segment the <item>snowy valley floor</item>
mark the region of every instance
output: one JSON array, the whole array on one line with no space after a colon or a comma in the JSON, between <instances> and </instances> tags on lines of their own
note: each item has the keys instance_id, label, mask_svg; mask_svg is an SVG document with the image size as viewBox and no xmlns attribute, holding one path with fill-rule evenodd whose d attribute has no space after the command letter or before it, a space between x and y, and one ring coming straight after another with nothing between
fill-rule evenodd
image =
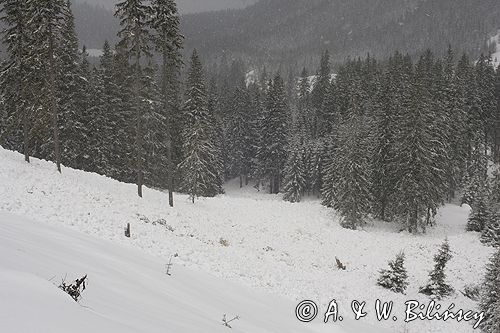
<instances>
[{"instance_id":1,"label":"snowy valley floor","mask_svg":"<svg viewBox=\"0 0 500 333\"><path fill-rule=\"evenodd\" d=\"M88 331L117 332L230 332L219 323L223 313L239 315L243 318L233 324L233 332L343 332L397 332L401 333L452 332L473 332L471 323L447 321L419 321L403 324L404 302L415 299L427 304L430 300L416 291L426 282L433 263L432 259L442 241L448 236L454 256L447 269L448 279L456 290L455 295L443 301L443 308L454 302L459 308L475 310L478 305L458 292L466 285L480 283L492 249L482 246L476 234L463 232L469 209L448 205L440 211L438 226L423 236L410 235L389 224L375 222L359 232L342 229L334 212L311 200L298 204L284 203L280 197L257 192L251 186L243 189L231 183L226 188L227 194L211 199L202 199L192 205L186 196L176 196L176 208L168 208L166 194L146 188L143 200L137 197L135 185L120 183L104 177L65 168L60 176L52 163L36 160L30 165L25 164L21 155L0 148L0 328L16 319L23 325L36 323L21 318L22 310L53 309L61 314L46 314L55 322L64 318L89 318L85 322L96 322ZM375 285L379 270L402 249L406 252L410 284L407 295L396 295ZM52 276L75 278L87 272L91 282L81 307L59 294L52 295ZM351 300L366 301L369 314L362 322L323 325L321 319L327 304L334 298L339 302L341 315L352 319ZM294 317L295 304L304 299L312 299L320 305L320 314L313 324L300 324ZM393 300L399 321L377 322L373 309L376 299ZM165 275L165 265L174 253L174 275L170 278ZM68 332L62 329L29 330L27 325L25 330L6 330L10 332ZM347 265L347 271L336 270L335 256ZM132 238L124 238L123 228L131 222ZM227 241L228 247L221 244L221 238ZM46 305L49 298L53 307Z\"/></svg>"}]
</instances>

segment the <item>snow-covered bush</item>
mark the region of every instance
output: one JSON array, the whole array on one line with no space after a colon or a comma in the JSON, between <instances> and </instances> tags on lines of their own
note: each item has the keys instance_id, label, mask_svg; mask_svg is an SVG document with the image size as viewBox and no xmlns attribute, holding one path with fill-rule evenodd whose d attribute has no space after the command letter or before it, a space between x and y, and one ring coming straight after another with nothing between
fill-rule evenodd
<instances>
[{"instance_id":1,"label":"snow-covered bush","mask_svg":"<svg viewBox=\"0 0 500 333\"><path fill-rule=\"evenodd\" d=\"M396 256L395 260L389 261L389 269L384 269L380 271L380 276L377 283L381 286L394 292L399 293L404 293L408 285L407 279L408 277L406 269L404 266L405 254L402 252Z\"/></svg>"}]
</instances>

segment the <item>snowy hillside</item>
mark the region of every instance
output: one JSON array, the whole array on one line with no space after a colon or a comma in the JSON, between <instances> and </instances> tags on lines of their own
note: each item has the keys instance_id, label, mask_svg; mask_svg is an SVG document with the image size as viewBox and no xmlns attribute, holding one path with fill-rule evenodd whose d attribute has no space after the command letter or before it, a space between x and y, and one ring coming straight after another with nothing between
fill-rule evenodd
<instances>
[{"instance_id":1,"label":"snowy hillside","mask_svg":"<svg viewBox=\"0 0 500 333\"><path fill-rule=\"evenodd\" d=\"M2 332L44 333L65 332L104 332L108 333L149 332L229 332L221 321L224 313L230 319L237 315L242 318L232 323L233 332L276 332L278 328L291 332L322 332L313 326L305 327L293 318L289 309L293 306L290 302L245 288L202 273L175 266L170 277L165 274L165 264L161 259L146 255L136 250L123 247L60 227L50 226L41 222L34 222L12 215L0 212L0 327ZM89 281L81 303L77 304L54 285L67 275L68 280L79 277L88 273ZM348 332L340 329L334 332Z\"/></svg>"},{"instance_id":2,"label":"snowy hillside","mask_svg":"<svg viewBox=\"0 0 500 333\"><path fill-rule=\"evenodd\" d=\"M428 271L433 267L432 258L445 237L449 239L454 256L447 269L448 278L458 292L442 302L445 307L454 302L459 308L475 310L477 305L459 292L466 285L479 283L492 250L481 245L476 234L463 232L469 209L450 205L441 210L437 227L424 236L416 236L401 232L391 225L374 222L361 232L340 228L336 215L313 199L299 204L284 203L280 197L256 192L252 187L241 190L232 184L227 185L226 195L190 203L187 196L176 196L176 208L168 208L166 194L147 188L143 200L136 197L135 186L121 183L101 176L64 168L60 176L52 163L36 160L28 166L19 154L0 149L0 310L0 325L8 325L9 331L34 332L31 325L37 320L47 325L45 332L67 332L70 324L73 331L141 332L229 332L221 324L222 314L242 316L234 325L233 332L302 332L327 330L333 333L332 325L341 332L472 332L471 323L448 321L418 321L405 325L402 320L378 323L370 305L368 317L359 322L346 321L342 324L323 325L319 315L314 324L300 325L293 315L298 300L311 299L324 307L335 297L343 314L351 319L350 303L355 299L372 304L378 299L395 301L395 311L403 317L405 300L416 299L426 303L429 299L417 293L419 287L426 283ZM379 270L401 250L406 251L410 285L406 295L397 295L376 286ZM51 285L67 274L70 280L86 273L90 276L89 288L80 307ZM174 253L174 276L165 276L165 265ZM337 270L334 257L340 258L347 266L346 272ZM124 238L123 227L131 222L132 238ZM267 296L265 292L288 298L288 300ZM33 320L25 321L26 311Z\"/></svg>"}]
</instances>

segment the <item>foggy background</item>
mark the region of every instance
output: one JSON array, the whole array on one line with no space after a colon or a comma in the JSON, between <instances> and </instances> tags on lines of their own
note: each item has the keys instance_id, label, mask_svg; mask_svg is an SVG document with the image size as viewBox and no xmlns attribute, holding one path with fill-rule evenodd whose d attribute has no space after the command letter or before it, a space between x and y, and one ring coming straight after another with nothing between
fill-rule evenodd
<instances>
[{"instance_id":1,"label":"foggy background","mask_svg":"<svg viewBox=\"0 0 500 333\"><path fill-rule=\"evenodd\" d=\"M178 0L178 4L179 8L182 13L192 13L225 9L242 8L248 5L256 2L258 0ZM117 0L72 0L73 2L78 3L86 3L94 5L101 5L109 9L113 9L114 5L119 1Z\"/></svg>"}]
</instances>

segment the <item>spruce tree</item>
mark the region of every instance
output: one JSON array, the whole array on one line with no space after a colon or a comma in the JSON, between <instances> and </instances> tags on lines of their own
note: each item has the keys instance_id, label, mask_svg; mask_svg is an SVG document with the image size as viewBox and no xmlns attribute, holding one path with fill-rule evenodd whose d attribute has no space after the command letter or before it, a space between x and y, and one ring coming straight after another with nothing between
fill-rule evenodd
<instances>
[{"instance_id":1,"label":"spruce tree","mask_svg":"<svg viewBox=\"0 0 500 333\"><path fill-rule=\"evenodd\" d=\"M222 192L222 187L220 182L223 166L218 154L215 141L216 136L213 128L214 120L214 115L209 112L207 94L203 74L202 64L195 49L191 57L191 66L188 73L186 99L184 110L186 119L186 123L184 135L184 147L185 157L180 166L182 170L183 178L181 185L181 189L190 195L193 204L196 198L201 196L208 197L214 196Z\"/></svg>"},{"instance_id":2,"label":"spruce tree","mask_svg":"<svg viewBox=\"0 0 500 333\"><path fill-rule=\"evenodd\" d=\"M223 184L226 179L228 152L226 141L226 135L223 120L223 115L221 110L221 106L219 102L219 95L217 90L217 86L213 78L210 82L208 93L208 111L210 115L211 127L210 135L214 144L214 153L215 159L221 163L221 169L215 169L217 175L218 173L217 183L217 187L223 191L222 188Z\"/></svg>"},{"instance_id":3,"label":"spruce tree","mask_svg":"<svg viewBox=\"0 0 500 333\"><path fill-rule=\"evenodd\" d=\"M493 147L494 123L496 107L495 86L495 71L492 65L492 61L490 56L481 55L475 66L476 87L477 87L474 113L472 116L480 127L481 134L483 142L477 142L478 145L481 144L487 156L489 149Z\"/></svg>"},{"instance_id":4,"label":"spruce tree","mask_svg":"<svg viewBox=\"0 0 500 333\"><path fill-rule=\"evenodd\" d=\"M248 178L251 172L253 156L252 141L252 115L251 108L252 108L250 96L246 88L241 84L234 91L232 102L232 114L229 120L227 137L228 139L229 166L231 170L231 176L239 177L240 181L240 188L244 184L248 183Z\"/></svg>"},{"instance_id":5,"label":"spruce tree","mask_svg":"<svg viewBox=\"0 0 500 333\"><path fill-rule=\"evenodd\" d=\"M381 87L378 93L378 100L374 114L375 153L372 162L372 166L373 172L372 177L374 201L374 210L375 216L383 220L390 220L394 215L394 195L396 191L395 184L396 167L393 163L396 151L397 144L396 137L399 125L398 121L408 104L408 97L409 79L408 74L405 70L403 56L397 52L389 59L386 71L383 75Z\"/></svg>"},{"instance_id":6,"label":"spruce tree","mask_svg":"<svg viewBox=\"0 0 500 333\"><path fill-rule=\"evenodd\" d=\"M446 279L445 268L448 262L452 257L448 240L446 240L441 246L438 252L434 257L435 265L433 270L429 273L430 280L427 285L421 288L419 292L426 295L430 296L439 300L445 297L450 295L453 291L452 287L446 283Z\"/></svg>"},{"instance_id":7,"label":"spruce tree","mask_svg":"<svg viewBox=\"0 0 500 333\"><path fill-rule=\"evenodd\" d=\"M444 60L443 71L443 78L442 87L440 87L439 95L442 101L442 107L446 114L448 120L446 128L447 132L447 140L450 159L447 172L448 178L448 189L447 200L454 199L456 191L460 189L464 181L466 170L466 162L468 145L466 131L467 131L466 114L461 104L459 93L459 83L455 66L455 55L451 47L449 47Z\"/></svg>"},{"instance_id":8,"label":"spruce tree","mask_svg":"<svg viewBox=\"0 0 500 333\"><path fill-rule=\"evenodd\" d=\"M58 172L61 172L61 163L62 159L61 154L59 111L58 104L58 87L56 81L61 69L57 61L57 52L62 43L65 16L71 12L67 8L67 2L63 0L27 0L28 11L30 12L30 30L32 33L32 41L29 56L34 58L39 65L35 67L38 72L37 74L40 80L40 88L35 96L41 101L43 115L50 119L52 135L51 142L53 150L52 156L56 163ZM48 144L46 140L43 144Z\"/></svg>"},{"instance_id":9,"label":"spruce tree","mask_svg":"<svg viewBox=\"0 0 500 333\"><path fill-rule=\"evenodd\" d=\"M135 114L134 124L135 130L135 156L137 179L138 195L142 198L142 188L144 181L144 137L147 130L144 126L144 119L141 104L141 61L145 57L150 57L150 38L149 25L148 21L151 15L151 7L146 4L144 0L124 0L116 4L116 9L115 16L119 18L121 27L122 27L118 34L120 46L129 60L132 68L132 80L133 84L132 95L133 100L132 107Z\"/></svg>"},{"instance_id":10,"label":"spruce tree","mask_svg":"<svg viewBox=\"0 0 500 333\"><path fill-rule=\"evenodd\" d=\"M325 174L323 180L323 203L338 210L342 216L342 226L349 229L355 229L364 223L364 218L371 212L372 199L371 190L370 159L371 154L368 143L370 139L369 132L369 123L362 111L362 106L354 102L352 106L350 119L346 120L339 128L337 140L337 146L326 167Z\"/></svg>"},{"instance_id":11,"label":"spruce tree","mask_svg":"<svg viewBox=\"0 0 500 333\"><path fill-rule=\"evenodd\" d=\"M303 147L296 142L292 146L288 154L288 158L284 170L284 181L283 196L284 200L294 203L300 202L303 195L306 189L306 176L304 153Z\"/></svg>"},{"instance_id":12,"label":"spruce tree","mask_svg":"<svg viewBox=\"0 0 500 333\"><path fill-rule=\"evenodd\" d=\"M111 135L109 136L110 150L109 167L111 176L121 181L128 182L134 182L136 179L136 174L134 166L134 136L135 128L134 123L130 120L134 119L134 105L135 101L133 91L133 70L129 63L127 53L122 45L116 45L111 64L107 63L104 80L104 86L106 99L112 103L108 113L109 123L113 125ZM102 61L107 61L110 59L102 59Z\"/></svg>"},{"instance_id":13,"label":"spruce tree","mask_svg":"<svg viewBox=\"0 0 500 333\"><path fill-rule=\"evenodd\" d=\"M92 101L91 112L97 119L93 123L97 128L92 133L92 147L97 150L94 165L96 172L117 178L117 172L115 171L114 162L118 159L115 155L120 153L113 149L116 140L120 140L117 134L123 129L123 120L119 121L120 110L118 109L120 104L118 96L118 86L114 81L114 73L113 52L108 42L106 40L103 46L103 53L100 58L99 67L95 69L93 76L92 88L91 90L94 95Z\"/></svg>"},{"instance_id":14,"label":"spruce tree","mask_svg":"<svg viewBox=\"0 0 500 333\"><path fill-rule=\"evenodd\" d=\"M269 85L269 90L267 94L266 106L260 125L261 141L258 153L259 162L263 175L269 179L270 183L270 193L275 194L280 193L280 187L282 179L282 174L286 159L288 121L289 113L286 101L286 94L283 81L279 73L277 73Z\"/></svg>"},{"instance_id":15,"label":"spruce tree","mask_svg":"<svg viewBox=\"0 0 500 333\"><path fill-rule=\"evenodd\" d=\"M329 118L329 115L325 114L325 111L329 112L332 110L325 110L323 106L325 99L329 94L331 74L330 55L327 49L322 55L320 63L320 66L316 75L316 79L311 95L311 104L315 111L313 122L313 131L312 136L316 137L328 131L322 127L325 125L324 121Z\"/></svg>"},{"instance_id":16,"label":"spruce tree","mask_svg":"<svg viewBox=\"0 0 500 333\"><path fill-rule=\"evenodd\" d=\"M395 140L399 143L395 152L392 167L398 172L395 174L397 194L397 213L405 221L409 232L416 233L420 230L425 231L426 225L429 221L429 212L435 212L444 202L448 188L446 173L449 157L447 149L445 124L446 120L434 98L436 90L434 73L435 67L434 58L431 52L427 51L417 63L413 79L411 103L410 108L398 120L398 128Z\"/></svg>"},{"instance_id":17,"label":"spruce tree","mask_svg":"<svg viewBox=\"0 0 500 333\"><path fill-rule=\"evenodd\" d=\"M481 236L481 242L484 244L495 247L500 247L500 217L497 213L493 213L483 229Z\"/></svg>"},{"instance_id":18,"label":"spruce tree","mask_svg":"<svg viewBox=\"0 0 500 333\"><path fill-rule=\"evenodd\" d=\"M404 266L405 254L402 252L396 256L395 260L389 261L389 269L384 269L380 271L380 276L377 282L377 284L396 293L404 293L409 283L407 282L408 276L406 269Z\"/></svg>"},{"instance_id":19,"label":"spruce tree","mask_svg":"<svg viewBox=\"0 0 500 333\"><path fill-rule=\"evenodd\" d=\"M0 127L0 145L3 145L10 133L21 124L23 135L23 151L26 162L30 162L30 130L32 126L32 122L29 103L28 99L30 91L29 53L30 33L28 10L28 4L27 0L1 0L0 5L2 7L0 20L2 21L5 27L2 33L3 36L2 41L7 47L7 51L8 55L2 66L0 78L0 83L4 106L8 109L4 126Z\"/></svg>"},{"instance_id":20,"label":"spruce tree","mask_svg":"<svg viewBox=\"0 0 500 333\"><path fill-rule=\"evenodd\" d=\"M487 224L488 225L494 216L491 208L491 204L489 198L489 192L485 184L478 191L475 196L474 200L474 204L472 206L472 211L467 223L466 230L469 231L482 232Z\"/></svg>"},{"instance_id":21,"label":"spruce tree","mask_svg":"<svg viewBox=\"0 0 500 333\"><path fill-rule=\"evenodd\" d=\"M91 132L90 123L85 123L84 117L88 116L88 109L87 105L91 99L89 88L91 80L90 73L90 66L87 59L88 55L84 47L82 53L79 55L79 47L75 29L75 24L70 2L66 0L66 4L61 33L61 43L56 50L56 56L58 60L57 85L58 115L60 116L62 160L65 165L69 167L78 168L90 171L88 167L90 157L86 151L87 147L85 145L89 143L87 135L90 130Z\"/></svg>"},{"instance_id":22,"label":"spruce tree","mask_svg":"<svg viewBox=\"0 0 500 333\"><path fill-rule=\"evenodd\" d=\"M152 0L151 5L153 14L149 23L153 29L152 37L156 49L161 56L162 61L161 70L161 103L165 124L166 154L166 163L167 187L169 191L169 206L173 208L174 202L173 193L174 189L176 164L175 161L174 146L180 146L178 141L174 142L174 138L180 131L175 129L180 127L177 114L179 113L178 102L178 89L179 84L178 79L181 62L180 50L182 47L182 36L179 30L180 22L176 2L173 0Z\"/></svg>"},{"instance_id":23,"label":"spruce tree","mask_svg":"<svg viewBox=\"0 0 500 333\"><path fill-rule=\"evenodd\" d=\"M484 333L500 333L500 248L494 255L487 267L487 271L483 286L483 291L480 302L480 310L484 312L485 318L480 327Z\"/></svg>"}]
</instances>

